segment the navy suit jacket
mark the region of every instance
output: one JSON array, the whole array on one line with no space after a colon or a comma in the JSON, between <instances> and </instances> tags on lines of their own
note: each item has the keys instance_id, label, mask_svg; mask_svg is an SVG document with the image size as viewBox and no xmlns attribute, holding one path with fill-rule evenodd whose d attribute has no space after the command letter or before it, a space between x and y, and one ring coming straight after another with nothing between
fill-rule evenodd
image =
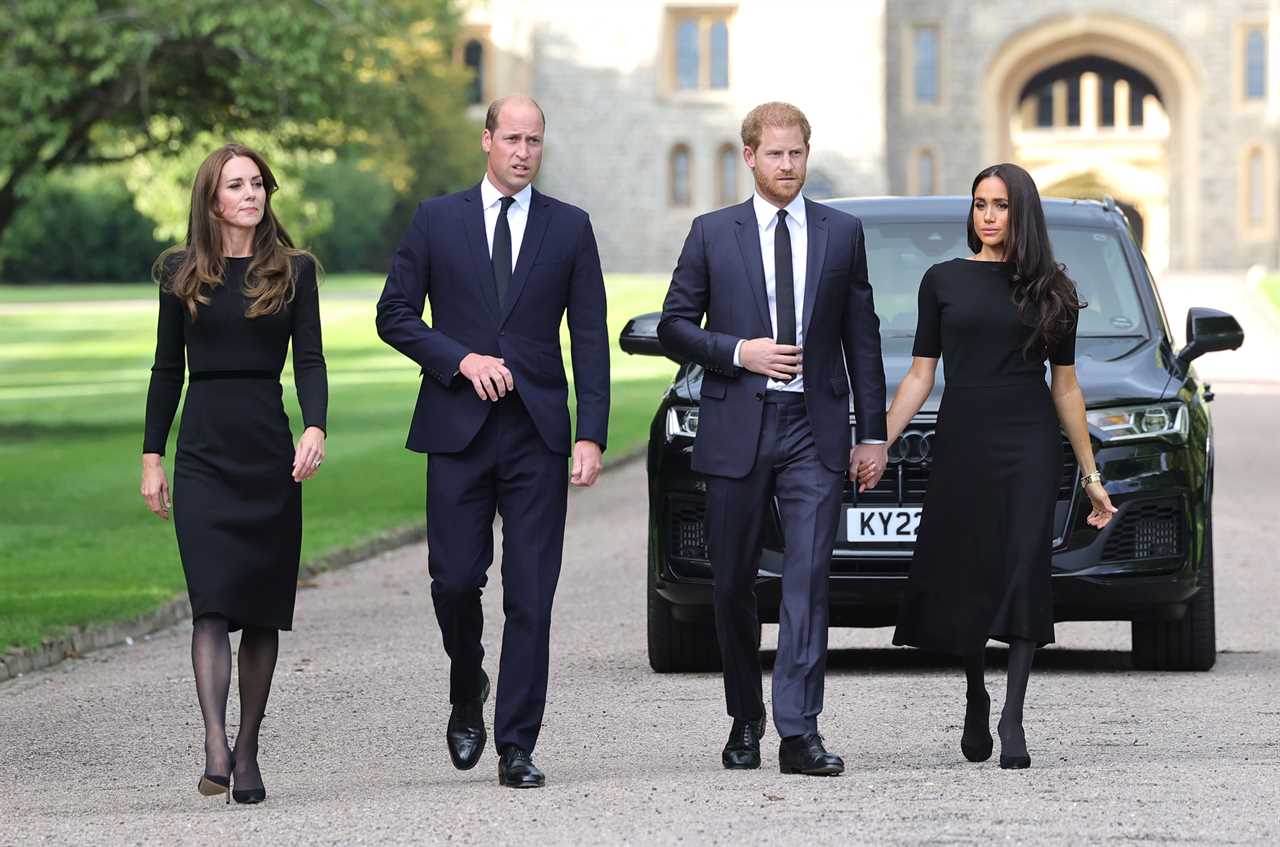
<instances>
[{"instance_id":1,"label":"navy suit jacket","mask_svg":"<svg viewBox=\"0 0 1280 847\"><path fill-rule=\"evenodd\" d=\"M461 360L471 352L503 358L513 377L515 389L549 450L568 456L571 450L567 384L560 343L560 327L567 310L577 409L577 438L606 446L610 392L606 300L598 249L587 213L533 190L527 223L503 308L498 306L483 213L479 184L465 191L421 202L398 248L376 311L378 336L421 366L423 377L406 444L410 451L452 453L466 449L486 419L494 403L479 398L470 382L458 373ZM431 326L423 320L424 302L431 302Z\"/></svg>"},{"instance_id":2,"label":"navy suit jacket","mask_svg":"<svg viewBox=\"0 0 1280 847\"><path fill-rule=\"evenodd\" d=\"M701 414L691 462L694 471L735 478L744 477L756 463L767 378L732 364L737 341L773 335L757 221L751 199L745 203L702 215L694 220L673 275L658 328L659 340L668 351L705 367L701 391ZM805 403L819 457L832 470L847 470L852 439L848 421L851 384L858 438L886 439L886 392L879 329L868 275L862 225L856 217L806 199L807 257L803 310L803 367Z\"/></svg>"}]
</instances>

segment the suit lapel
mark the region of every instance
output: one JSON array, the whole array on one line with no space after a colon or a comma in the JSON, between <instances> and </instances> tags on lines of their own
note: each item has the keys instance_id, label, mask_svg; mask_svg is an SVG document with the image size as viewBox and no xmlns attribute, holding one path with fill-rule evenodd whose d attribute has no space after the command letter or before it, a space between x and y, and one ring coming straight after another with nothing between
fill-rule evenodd
<instances>
[{"instance_id":1,"label":"suit lapel","mask_svg":"<svg viewBox=\"0 0 1280 847\"><path fill-rule=\"evenodd\" d=\"M484 219L484 211L479 184L464 194L463 224L474 269L474 278L484 300L491 313L496 315L498 311L495 285Z\"/></svg>"},{"instance_id":2,"label":"suit lapel","mask_svg":"<svg viewBox=\"0 0 1280 847\"><path fill-rule=\"evenodd\" d=\"M773 335L773 324L768 302L766 281L761 252L759 229L754 210L753 202L750 198L746 203L739 207L741 212L737 220L738 226L737 235L742 256L747 272L747 283L757 304L766 334Z\"/></svg>"},{"instance_id":3,"label":"suit lapel","mask_svg":"<svg viewBox=\"0 0 1280 847\"><path fill-rule=\"evenodd\" d=\"M807 336L814 304L817 296L818 288L821 282L827 243L828 232L826 222L827 215L820 204L805 199L808 232L807 256L804 299L802 317L802 324L804 332Z\"/></svg>"},{"instance_id":4,"label":"suit lapel","mask_svg":"<svg viewBox=\"0 0 1280 847\"><path fill-rule=\"evenodd\" d=\"M531 267L536 260L547 229L552 212L551 202L537 191L533 190L521 245L500 319L500 327L507 320L528 279Z\"/></svg>"}]
</instances>

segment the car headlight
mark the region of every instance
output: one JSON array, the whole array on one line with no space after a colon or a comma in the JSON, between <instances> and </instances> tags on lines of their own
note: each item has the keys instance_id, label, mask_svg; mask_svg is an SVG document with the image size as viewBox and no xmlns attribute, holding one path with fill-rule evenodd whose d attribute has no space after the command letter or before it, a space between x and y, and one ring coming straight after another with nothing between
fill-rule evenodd
<instances>
[{"instance_id":1,"label":"car headlight","mask_svg":"<svg viewBox=\"0 0 1280 847\"><path fill-rule=\"evenodd\" d=\"M1182 403L1167 403L1163 404L1141 405L1088 410L1086 414L1087 422L1103 442L1111 442L1141 439L1164 439L1179 442L1185 440L1189 429L1189 416L1187 406Z\"/></svg>"},{"instance_id":2,"label":"car headlight","mask_svg":"<svg viewBox=\"0 0 1280 847\"><path fill-rule=\"evenodd\" d=\"M666 424L666 436L669 441L678 435L691 438L696 437L699 418L699 408L693 407L672 406L668 409Z\"/></svg>"}]
</instances>

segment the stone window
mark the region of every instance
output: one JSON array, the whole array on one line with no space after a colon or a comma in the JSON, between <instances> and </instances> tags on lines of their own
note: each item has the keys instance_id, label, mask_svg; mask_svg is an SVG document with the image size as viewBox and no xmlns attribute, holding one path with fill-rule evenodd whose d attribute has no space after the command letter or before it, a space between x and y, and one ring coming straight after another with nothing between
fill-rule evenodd
<instances>
[{"instance_id":1,"label":"stone window","mask_svg":"<svg viewBox=\"0 0 1280 847\"><path fill-rule=\"evenodd\" d=\"M733 7L703 9L679 7L668 10L668 38L672 58L671 71L672 89L682 92L727 90L730 83L730 26Z\"/></svg>"},{"instance_id":2,"label":"stone window","mask_svg":"<svg viewBox=\"0 0 1280 847\"><path fill-rule=\"evenodd\" d=\"M719 149L717 156L717 196L719 205L726 206L737 202L737 188L739 169L739 148L731 143L725 143Z\"/></svg>"},{"instance_id":3,"label":"stone window","mask_svg":"<svg viewBox=\"0 0 1280 847\"><path fill-rule=\"evenodd\" d=\"M1275 228L1275 171L1274 152L1266 142L1258 140L1246 144L1242 150L1239 174L1239 216L1242 241L1273 241Z\"/></svg>"},{"instance_id":4,"label":"stone window","mask_svg":"<svg viewBox=\"0 0 1280 847\"><path fill-rule=\"evenodd\" d=\"M669 155L669 202L671 206L682 207L691 205L691 172L690 149L686 144L680 143L673 146Z\"/></svg>"},{"instance_id":5,"label":"stone window","mask_svg":"<svg viewBox=\"0 0 1280 847\"><path fill-rule=\"evenodd\" d=\"M711 23L709 29L709 87L713 89L727 89L729 85L729 53L728 22L723 18L716 18Z\"/></svg>"},{"instance_id":6,"label":"stone window","mask_svg":"<svg viewBox=\"0 0 1280 847\"><path fill-rule=\"evenodd\" d=\"M484 45L477 39L472 39L467 41L463 49L463 64L473 74L467 86L467 101L470 106L484 103L485 80L484 75Z\"/></svg>"},{"instance_id":7,"label":"stone window","mask_svg":"<svg viewBox=\"0 0 1280 847\"><path fill-rule=\"evenodd\" d=\"M1265 199L1266 195L1265 164L1265 157L1263 151L1257 147L1249 152L1247 162L1247 224L1249 228L1263 228L1266 224L1266 214Z\"/></svg>"},{"instance_id":8,"label":"stone window","mask_svg":"<svg viewBox=\"0 0 1280 847\"><path fill-rule=\"evenodd\" d=\"M939 28L935 25L919 25L914 28L912 40L912 75L915 101L922 103L937 103L939 99Z\"/></svg>"},{"instance_id":9,"label":"stone window","mask_svg":"<svg viewBox=\"0 0 1280 847\"><path fill-rule=\"evenodd\" d=\"M917 151L915 159L915 170L912 176L913 194L918 195L930 195L938 193L937 180L937 167L936 156L932 150L927 148Z\"/></svg>"},{"instance_id":10,"label":"stone window","mask_svg":"<svg viewBox=\"0 0 1280 847\"><path fill-rule=\"evenodd\" d=\"M1244 37L1244 94L1246 100L1260 100L1266 97L1267 58L1266 51L1266 27L1252 26L1246 29Z\"/></svg>"}]
</instances>

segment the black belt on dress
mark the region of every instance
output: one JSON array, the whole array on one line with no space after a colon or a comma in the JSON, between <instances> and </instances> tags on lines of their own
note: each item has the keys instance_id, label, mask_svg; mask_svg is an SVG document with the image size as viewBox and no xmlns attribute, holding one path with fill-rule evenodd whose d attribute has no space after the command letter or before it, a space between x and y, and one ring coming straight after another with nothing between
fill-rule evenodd
<instances>
[{"instance_id":1,"label":"black belt on dress","mask_svg":"<svg viewBox=\"0 0 1280 847\"><path fill-rule=\"evenodd\" d=\"M217 370L213 371L192 372L189 377L190 382L197 382L215 380L238 379L250 379L279 381L279 375L270 371L260 370Z\"/></svg>"}]
</instances>

